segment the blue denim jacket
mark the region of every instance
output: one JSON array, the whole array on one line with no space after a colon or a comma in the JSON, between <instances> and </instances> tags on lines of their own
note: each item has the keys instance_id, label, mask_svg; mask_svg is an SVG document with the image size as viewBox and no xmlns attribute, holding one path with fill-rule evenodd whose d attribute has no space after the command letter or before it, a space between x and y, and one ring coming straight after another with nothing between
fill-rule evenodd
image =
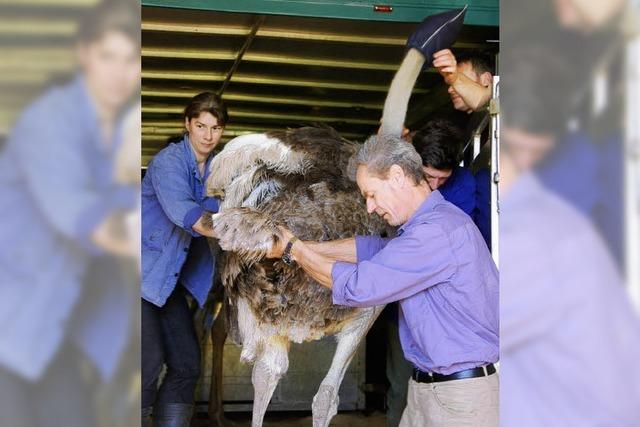
<instances>
[{"instance_id":1,"label":"blue denim jacket","mask_svg":"<svg viewBox=\"0 0 640 427\"><path fill-rule=\"evenodd\" d=\"M104 143L97 115L83 76L79 74L68 83L51 87L21 113L4 147L0 151L0 301L0 366L10 369L22 377L35 380L41 376L64 342L74 342L95 364L103 378L109 378L117 368L121 353L129 338L131 295L131 280L126 281L115 271L98 279L87 275L89 266L108 260L108 256L91 242L91 234L104 219L115 212L135 208L138 193L135 188L118 185L113 182L113 159L121 139L120 120L110 145Z\"/></svg>"},{"instance_id":2,"label":"blue denim jacket","mask_svg":"<svg viewBox=\"0 0 640 427\"><path fill-rule=\"evenodd\" d=\"M217 212L219 207L219 199L205 197L205 184L212 155L206 162L204 177L200 176L195 156L186 135L181 142L172 144L161 151L150 162L142 184L142 298L158 306L163 306L179 280L186 287L202 307L212 286L214 270L214 261L205 239L191 228L205 211Z\"/></svg>"}]
</instances>

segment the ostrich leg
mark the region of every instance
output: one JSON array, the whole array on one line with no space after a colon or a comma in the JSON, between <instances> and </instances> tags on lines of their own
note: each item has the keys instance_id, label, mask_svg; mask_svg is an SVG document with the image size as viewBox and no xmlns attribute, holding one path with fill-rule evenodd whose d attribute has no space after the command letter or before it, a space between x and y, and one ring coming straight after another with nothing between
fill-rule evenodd
<instances>
[{"instance_id":1,"label":"ostrich leg","mask_svg":"<svg viewBox=\"0 0 640 427\"><path fill-rule=\"evenodd\" d=\"M210 397L208 412L211 427L224 427L226 423L224 416L222 401L222 395L223 389L222 385L223 367L223 351L226 338L226 333L224 324L225 320L225 309L220 309L212 327L211 333L211 337L213 348L211 374Z\"/></svg>"},{"instance_id":2,"label":"ostrich leg","mask_svg":"<svg viewBox=\"0 0 640 427\"><path fill-rule=\"evenodd\" d=\"M355 319L344 329L336 336L338 344L329 370L322 382L317 393L314 397L312 406L313 420L313 427L328 427L331 420L337 412L338 404L339 400L338 395L339 388L348 367L355 353L360 342L382 310L385 306L379 306L368 309L362 312L361 316Z\"/></svg>"},{"instance_id":3,"label":"ostrich leg","mask_svg":"<svg viewBox=\"0 0 640 427\"><path fill-rule=\"evenodd\" d=\"M258 427L262 426L263 420L267 407L275 389L280 379L286 372L288 368L288 359L289 341L281 337L275 336L270 338L265 342L261 352L258 356L254 365L252 375L252 381L254 389L254 399L252 419L252 427Z\"/></svg>"}]
</instances>

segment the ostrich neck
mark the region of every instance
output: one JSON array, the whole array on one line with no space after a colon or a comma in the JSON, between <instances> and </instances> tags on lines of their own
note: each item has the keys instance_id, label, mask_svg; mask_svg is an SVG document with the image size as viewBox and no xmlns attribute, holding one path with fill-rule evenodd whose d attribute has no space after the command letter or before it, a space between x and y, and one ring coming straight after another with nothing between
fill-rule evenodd
<instances>
[{"instance_id":1,"label":"ostrich neck","mask_svg":"<svg viewBox=\"0 0 640 427\"><path fill-rule=\"evenodd\" d=\"M378 134L401 137L410 97L415 83L425 61L424 56L418 51L414 49L410 49L407 53L403 61L395 75L386 98L383 112L381 128Z\"/></svg>"}]
</instances>

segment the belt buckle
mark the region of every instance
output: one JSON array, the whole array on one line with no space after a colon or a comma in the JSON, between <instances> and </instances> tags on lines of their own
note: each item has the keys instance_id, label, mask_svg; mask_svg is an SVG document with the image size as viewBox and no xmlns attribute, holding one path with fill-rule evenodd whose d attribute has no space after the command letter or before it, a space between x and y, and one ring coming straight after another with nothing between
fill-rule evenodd
<instances>
[{"instance_id":1,"label":"belt buckle","mask_svg":"<svg viewBox=\"0 0 640 427\"><path fill-rule=\"evenodd\" d=\"M483 365L482 367L483 371L485 377L488 377L489 376L488 372L487 365Z\"/></svg>"}]
</instances>

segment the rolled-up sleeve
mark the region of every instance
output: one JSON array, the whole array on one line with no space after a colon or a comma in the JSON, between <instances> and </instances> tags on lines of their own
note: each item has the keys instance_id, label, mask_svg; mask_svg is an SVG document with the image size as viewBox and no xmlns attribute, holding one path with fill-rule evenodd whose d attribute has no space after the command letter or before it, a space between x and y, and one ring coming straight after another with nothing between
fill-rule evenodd
<instances>
[{"instance_id":1,"label":"rolled-up sleeve","mask_svg":"<svg viewBox=\"0 0 640 427\"><path fill-rule=\"evenodd\" d=\"M188 211L187 212L183 220L183 227L192 234L197 236L199 234L193 231L192 227L202 215L204 213L204 209L199 206L195 206Z\"/></svg>"},{"instance_id":2,"label":"rolled-up sleeve","mask_svg":"<svg viewBox=\"0 0 640 427\"><path fill-rule=\"evenodd\" d=\"M24 181L26 191L50 226L63 236L77 243L92 254L103 253L103 250L92 242L92 234L106 218L120 208L126 207L131 199L125 190L114 193L94 186L93 171L87 157L87 135L72 126L68 126L66 119L75 113L73 101L62 94L41 100L25 111L12 132L8 146L12 147L14 159ZM36 126L29 120L33 117L46 117Z\"/></svg>"},{"instance_id":3,"label":"rolled-up sleeve","mask_svg":"<svg viewBox=\"0 0 640 427\"><path fill-rule=\"evenodd\" d=\"M448 237L439 226L431 224L420 224L396 238L389 240L384 247L369 260L360 261L356 264L340 262L334 264L332 270L332 288L334 304L356 307L364 307L384 304L407 298L427 288L450 280L457 270L457 263ZM363 243L363 248L371 248Z\"/></svg>"},{"instance_id":4,"label":"rolled-up sleeve","mask_svg":"<svg viewBox=\"0 0 640 427\"><path fill-rule=\"evenodd\" d=\"M217 213L219 210L220 203L220 199L216 197L207 197L203 200L202 204L203 210L208 212Z\"/></svg>"},{"instance_id":5,"label":"rolled-up sleeve","mask_svg":"<svg viewBox=\"0 0 640 427\"><path fill-rule=\"evenodd\" d=\"M390 240L390 238L383 238L376 236L355 236L356 249L357 261L359 262L371 259L373 256L383 249Z\"/></svg>"},{"instance_id":6,"label":"rolled-up sleeve","mask_svg":"<svg viewBox=\"0 0 640 427\"><path fill-rule=\"evenodd\" d=\"M210 197L206 197L202 202L200 206L195 206L188 211L185 216L183 221L185 229L192 229L193 226L197 221L206 211L210 212L217 213L219 209L219 204L220 202L218 198ZM199 234L192 231L192 234L198 236Z\"/></svg>"}]
</instances>

